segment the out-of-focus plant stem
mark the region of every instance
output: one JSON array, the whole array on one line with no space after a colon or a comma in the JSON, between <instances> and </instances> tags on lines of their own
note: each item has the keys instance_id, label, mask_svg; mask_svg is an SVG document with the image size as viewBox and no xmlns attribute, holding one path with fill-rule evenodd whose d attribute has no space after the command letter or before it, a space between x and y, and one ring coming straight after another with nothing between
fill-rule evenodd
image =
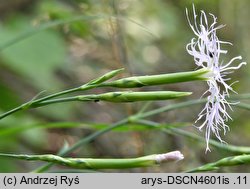
<instances>
[{"instance_id":1,"label":"out-of-focus plant stem","mask_svg":"<svg viewBox=\"0 0 250 189\"><path fill-rule=\"evenodd\" d=\"M135 120L135 123L142 124L149 127L155 127L159 128L164 132L173 135L179 135L194 139L199 141L204 142L205 140L204 138L190 132L186 131L182 129L172 128L166 128L162 127L161 129L162 124L157 123L152 121L144 120ZM211 139L209 144L215 147L232 153L239 154L250 154L250 147L244 146L238 146L226 144L221 143Z\"/></svg>"},{"instance_id":2,"label":"out-of-focus plant stem","mask_svg":"<svg viewBox=\"0 0 250 189\"><path fill-rule=\"evenodd\" d=\"M83 146L83 145L88 143L92 141L99 136L106 133L110 131L127 123L128 123L128 118L123 119L115 123L104 129L98 131L80 140L72 146L64 150L57 154L60 156L64 156ZM52 165L53 167L53 163L49 163L47 164L42 166L31 172L37 172L35 173L43 172L47 171Z\"/></svg>"}]
</instances>

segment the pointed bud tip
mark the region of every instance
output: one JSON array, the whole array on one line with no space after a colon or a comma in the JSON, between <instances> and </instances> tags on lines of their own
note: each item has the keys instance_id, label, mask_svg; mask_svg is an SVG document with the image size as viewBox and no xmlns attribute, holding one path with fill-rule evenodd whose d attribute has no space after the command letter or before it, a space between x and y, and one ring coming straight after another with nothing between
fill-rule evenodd
<instances>
[{"instance_id":1,"label":"pointed bud tip","mask_svg":"<svg viewBox=\"0 0 250 189\"><path fill-rule=\"evenodd\" d=\"M186 94L187 96L193 94L192 92L186 92Z\"/></svg>"},{"instance_id":2,"label":"pointed bud tip","mask_svg":"<svg viewBox=\"0 0 250 189\"><path fill-rule=\"evenodd\" d=\"M190 92L179 92L173 91L176 96L179 97L189 96L190 95L194 93Z\"/></svg>"},{"instance_id":3,"label":"pointed bud tip","mask_svg":"<svg viewBox=\"0 0 250 189\"><path fill-rule=\"evenodd\" d=\"M125 68L119 68L121 69L113 70L113 73L119 73L125 70Z\"/></svg>"},{"instance_id":4,"label":"pointed bud tip","mask_svg":"<svg viewBox=\"0 0 250 189\"><path fill-rule=\"evenodd\" d=\"M192 94L192 92L179 92L176 94L180 97L188 96Z\"/></svg>"},{"instance_id":5,"label":"pointed bud tip","mask_svg":"<svg viewBox=\"0 0 250 189\"><path fill-rule=\"evenodd\" d=\"M166 162L175 161L179 161L183 159L184 159L184 155L179 151L175 151L171 152L163 154L157 154L155 158L155 159L158 164Z\"/></svg>"}]
</instances>

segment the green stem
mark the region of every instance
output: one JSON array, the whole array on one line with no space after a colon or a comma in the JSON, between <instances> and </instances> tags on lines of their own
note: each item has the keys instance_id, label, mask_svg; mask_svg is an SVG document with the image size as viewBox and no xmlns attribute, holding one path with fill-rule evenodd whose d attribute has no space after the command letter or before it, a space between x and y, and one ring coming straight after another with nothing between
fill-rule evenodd
<instances>
[{"instance_id":1,"label":"green stem","mask_svg":"<svg viewBox=\"0 0 250 189\"><path fill-rule=\"evenodd\" d=\"M4 113L0 115L0 120L6 117L19 111L22 110L25 104L22 105L17 107Z\"/></svg>"},{"instance_id":2,"label":"green stem","mask_svg":"<svg viewBox=\"0 0 250 189\"><path fill-rule=\"evenodd\" d=\"M75 92L80 91L85 91L90 89L99 87L99 84L92 84L86 83L88 84L82 85L82 86L70 89L55 93L41 98L34 100L32 100L17 107L1 115L0 116L0 120L7 116L12 114L21 110L28 109L36 107L39 107L39 103L56 97L64 95ZM121 70L120 68L119 70Z\"/></svg>"},{"instance_id":3,"label":"green stem","mask_svg":"<svg viewBox=\"0 0 250 189\"><path fill-rule=\"evenodd\" d=\"M211 171L218 170L220 167L233 166L245 164L250 164L250 155L238 155L240 156L235 156L227 157L215 162L206 164L201 166L188 171L187 172L191 173L200 172Z\"/></svg>"},{"instance_id":4,"label":"green stem","mask_svg":"<svg viewBox=\"0 0 250 189\"><path fill-rule=\"evenodd\" d=\"M164 132L173 135L180 135L197 140L197 141L204 142L205 140L204 138L192 133L181 129L173 128L161 128L162 125L158 123L152 121L144 120L138 120L134 122L137 123L151 127L155 127L159 128ZM212 139L209 142L209 144L217 148L230 152L238 154L250 154L250 147L243 146L227 145L223 144Z\"/></svg>"},{"instance_id":5,"label":"green stem","mask_svg":"<svg viewBox=\"0 0 250 189\"><path fill-rule=\"evenodd\" d=\"M142 119L146 117L152 116L160 113L177 109L181 108L185 108L191 106L199 104L202 104L206 102L207 100L206 98L202 98L202 99L191 100L184 102L173 104L172 104L159 108L146 112L142 114L141 114L139 118ZM247 109L245 110L250 110L250 105L244 103L241 103L237 104L232 104L232 106L234 106L238 108ZM240 95L239 98L236 96L233 97L234 100L238 100L244 98L250 98L250 94L243 94L245 95ZM231 101L231 98L230 99Z\"/></svg>"},{"instance_id":6,"label":"green stem","mask_svg":"<svg viewBox=\"0 0 250 189\"><path fill-rule=\"evenodd\" d=\"M157 155L153 155L145 156L137 158L117 159L106 159L84 158L61 158L63 157L47 154L49 155L24 155L4 154L0 154L0 157L5 157L19 159L24 160L33 161L37 160L42 161L59 164L66 166L73 167L71 168L88 169L117 169L128 168L145 167L152 166L157 164L155 157Z\"/></svg>"},{"instance_id":7,"label":"green stem","mask_svg":"<svg viewBox=\"0 0 250 189\"><path fill-rule=\"evenodd\" d=\"M113 124L106 128L96 132L88 136L87 137L80 140L72 146L67 149L64 151L58 154L60 156L64 156L72 152L81 147L85 144L89 143L90 142L101 135L106 133L110 131L127 123L128 123L128 119L124 119L118 122ZM40 167L33 171L33 172L37 172L37 173L46 171L47 170L53 165L53 163L49 163L45 165Z\"/></svg>"},{"instance_id":8,"label":"green stem","mask_svg":"<svg viewBox=\"0 0 250 189\"><path fill-rule=\"evenodd\" d=\"M14 113L25 109L29 109L34 107L34 105L46 100L57 97L63 95L74 92L78 91L81 89L78 87L76 88L75 88L59 92L42 98L25 103L11 110L6 112L1 115L0 116L0 120ZM86 86L86 90L88 89Z\"/></svg>"},{"instance_id":9,"label":"green stem","mask_svg":"<svg viewBox=\"0 0 250 189\"><path fill-rule=\"evenodd\" d=\"M41 155L30 155L22 154L18 155L14 154L8 154L0 153L0 157L18 159L30 161L44 161L58 164L71 167L73 168L84 169L121 169L130 168L147 167L156 165L167 162L176 161L182 160L185 157L178 151L168 152L170 153L160 154L156 154L144 156L136 158L111 159L81 158L65 158L58 156L49 154Z\"/></svg>"},{"instance_id":10,"label":"green stem","mask_svg":"<svg viewBox=\"0 0 250 189\"><path fill-rule=\"evenodd\" d=\"M50 100L46 100L39 103L36 103L29 107L31 108L35 108L44 106L53 104L66 102L79 101L94 101L94 100L86 98L87 94L86 96L83 95L81 96L68 97L55 99Z\"/></svg>"},{"instance_id":11,"label":"green stem","mask_svg":"<svg viewBox=\"0 0 250 189\"><path fill-rule=\"evenodd\" d=\"M146 112L140 115L140 119L151 116L164 112L165 112L177 109L182 108L188 107L194 105L201 104L206 102L206 99L199 99L197 100L192 100L184 102L173 104L172 104L159 108Z\"/></svg>"}]
</instances>

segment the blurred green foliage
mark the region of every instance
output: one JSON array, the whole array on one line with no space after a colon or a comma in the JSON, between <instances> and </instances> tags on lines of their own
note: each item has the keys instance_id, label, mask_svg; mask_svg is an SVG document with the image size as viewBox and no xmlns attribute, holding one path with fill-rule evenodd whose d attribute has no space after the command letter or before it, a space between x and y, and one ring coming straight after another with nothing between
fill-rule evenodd
<instances>
[{"instance_id":1,"label":"blurred green foliage","mask_svg":"<svg viewBox=\"0 0 250 189\"><path fill-rule=\"evenodd\" d=\"M233 42L234 46L229 48L229 57L222 57L226 60L241 54L248 63L250 47L250 25L248 20L250 12L250 2L246 0L233 0L229 2L225 0L212 1L160 0L155 1L107 0L98 1L78 0L69 1L63 0L37 0L32 2L20 0L10 1L0 0L1 4L0 9L1 22L0 29L0 44L1 48L0 57L0 113L10 109L33 98L42 91L54 92L80 85L110 70L124 67L127 71L124 75L146 75L170 72L195 70L193 59L186 53L185 46L194 35L186 22L185 7L191 9L193 1L197 9L202 9L218 16L218 23L228 25L219 31L219 36L223 39ZM144 103L122 104L100 103L70 103L56 105L26 112L18 113L0 121L0 151L5 152L37 154L48 153L56 154L63 146L66 140L69 146L93 132L140 110ZM139 128L131 129L129 125L125 132L120 131L107 133L70 155L81 157L124 157L139 156L152 153L159 153L179 149L184 153L186 159L182 163L149 169L135 169L126 171L176 172L187 170L199 165L220 159L231 154L212 148L212 153L204 154L205 144L197 142L179 135L170 135L157 130L152 130ZM223 138L230 144L249 146L250 136L250 122L248 118L249 112L236 109L231 114L234 120L229 122L231 133ZM197 105L192 107L191 111L187 108L160 114L149 118L159 123L165 123L171 125L188 122L193 123L196 118L201 106ZM185 100L199 98L207 87L203 82L154 87L154 89L165 90L193 91L193 95ZM37 165L26 162L16 162L12 160L0 159L0 172L23 172L35 169ZM234 74L233 80L240 80L240 84L234 86L239 93L249 93L249 64ZM239 166L237 167L220 169L224 172L250 172L250 166ZM33 31L47 23L53 23L57 21L65 21L52 27L29 34L29 31ZM150 109L165 106L171 102L160 101L150 105ZM23 39L6 47L1 46L23 34ZM205 134L190 126L185 129L201 136ZM86 15L86 19L70 22L66 20ZM96 89L95 92L105 92L105 89Z\"/></svg>"}]
</instances>

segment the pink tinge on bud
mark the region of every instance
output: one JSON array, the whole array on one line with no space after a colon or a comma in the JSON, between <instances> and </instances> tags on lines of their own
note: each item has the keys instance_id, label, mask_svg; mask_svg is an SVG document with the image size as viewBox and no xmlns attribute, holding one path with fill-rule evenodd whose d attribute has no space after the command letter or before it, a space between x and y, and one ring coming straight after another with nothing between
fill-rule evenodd
<instances>
[{"instance_id":1,"label":"pink tinge on bud","mask_svg":"<svg viewBox=\"0 0 250 189\"><path fill-rule=\"evenodd\" d=\"M184 155L179 151L172 151L174 152L170 152L163 154L157 154L155 158L155 159L158 164L171 161L179 161L183 159L184 159Z\"/></svg>"}]
</instances>

